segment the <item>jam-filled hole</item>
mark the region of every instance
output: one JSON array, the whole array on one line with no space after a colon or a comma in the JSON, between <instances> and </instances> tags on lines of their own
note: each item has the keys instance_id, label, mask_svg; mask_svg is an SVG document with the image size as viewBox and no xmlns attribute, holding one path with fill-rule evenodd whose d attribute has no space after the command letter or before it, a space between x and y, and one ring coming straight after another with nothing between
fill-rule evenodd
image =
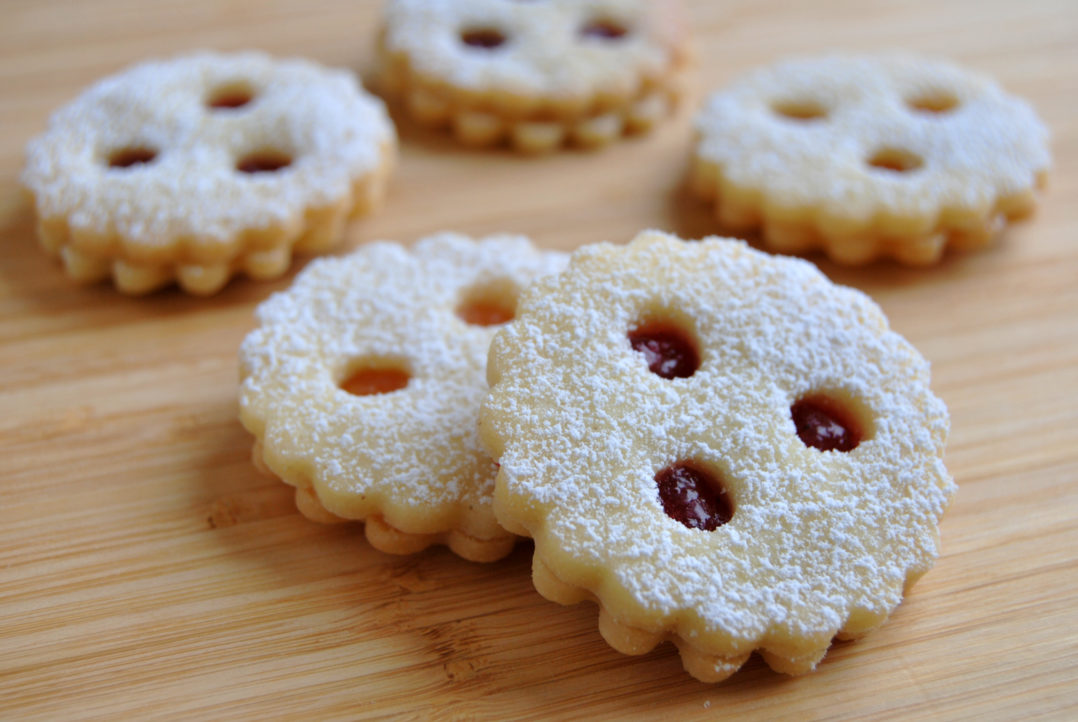
<instances>
[{"instance_id":1,"label":"jam-filled hole","mask_svg":"<svg viewBox=\"0 0 1078 722\"><path fill-rule=\"evenodd\" d=\"M805 122L826 119L829 110L821 103L815 100L800 98L802 99L784 99L774 102L771 106L772 111L781 117L792 120Z\"/></svg>"},{"instance_id":2,"label":"jam-filled hole","mask_svg":"<svg viewBox=\"0 0 1078 722\"><path fill-rule=\"evenodd\" d=\"M868 166L894 173L907 173L919 169L923 164L922 158L913 152L897 148L882 148L867 159Z\"/></svg>"},{"instance_id":3,"label":"jam-filled hole","mask_svg":"<svg viewBox=\"0 0 1078 722\"><path fill-rule=\"evenodd\" d=\"M515 316L519 290L515 283L503 279L484 283L471 287L462 294L461 300L455 310L456 315L467 324L478 326L494 326L510 322Z\"/></svg>"},{"instance_id":4,"label":"jam-filled hole","mask_svg":"<svg viewBox=\"0 0 1078 722\"><path fill-rule=\"evenodd\" d=\"M403 389L409 384L410 374L403 364L397 361L378 358L371 359L362 359L352 364L339 386L343 391L356 396L368 396L386 394Z\"/></svg>"},{"instance_id":5,"label":"jam-filled hole","mask_svg":"<svg viewBox=\"0 0 1078 722\"><path fill-rule=\"evenodd\" d=\"M697 465L686 462L679 462L660 471L655 476L660 500L666 515L691 529L711 531L731 520L734 512L732 500L717 475Z\"/></svg>"},{"instance_id":6,"label":"jam-filled hole","mask_svg":"<svg viewBox=\"0 0 1078 722\"><path fill-rule=\"evenodd\" d=\"M265 149L249 153L240 158L236 164L237 171L247 174L273 173L286 168L292 164L293 160L290 154L275 150Z\"/></svg>"},{"instance_id":7,"label":"jam-filled hole","mask_svg":"<svg viewBox=\"0 0 1078 722\"><path fill-rule=\"evenodd\" d=\"M700 365L699 354L691 337L683 328L671 322L665 321L650 321L639 326L628 333L628 339L633 350L643 355L649 369L653 373L665 379L684 378L692 376Z\"/></svg>"},{"instance_id":8,"label":"jam-filled hole","mask_svg":"<svg viewBox=\"0 0 1078 722\"><path fill-rule=\"evenodd\" d=\"M958 98L952 93L945 91L931 91L914 96L907 100L907 105L913 110L924 113L937 114L942 114L950 112L957 108L959 104Z\"/></svg>"},{"instance_id":9,"label":"jam-filled hole","mask_svg":"<svg viewBox=\"0 0 1078 722\"><path fill-rule=\"evenodd\" d=\"M507 36L501 31L495 28L485 27L471 28L463 30L460 35L461 42L465 45L470 47L489 50L495 49L505 44L508 40Z\"/></svg>"},{"instance_id":10,"label":"jam-filled hole","mask_svg":"<svg viewBox=\"0 0 1078 722\"><path fill-rule=\"evenodd\" d=\"M629 34L629 29L625 24L611 19L603 18L598 18L590 21L581 27L580 32L581 36L588 38L597 38L603 40L620 40Z\"/></svg>"},{"instance_id":11,"label":"jam-filled hole","mask_svg":"<svg viewBox=\"0 0 1078 722\"><path fill-rule=\"evenodd\" d=\"M133 146L119 149L112 152L107 158L108 166L112 168L128 168L151 163L157 158L157 151L151 148L143 146Z\"/></svg>"},{"instance_id":12,"label":"jam-filled hole","mask_svg":"<svg viewBox=\"0 0 1078 722\"><path fill-rule=\"evenodd\" d=\"M836 451L849 452L858 446L865 437L865 428L850 405L829 395L819 394L811 394L801 398L791 406L791 414L798 436L805 445L823 451Z\"/></svg>"},{"instance_id":13,"label":"jam-filled hole","mask_svg":"<svg viewBox=\"0 0 1078 722\"><path fill-rule=\"evenodd\" d=\"M255 93L252 87L244 82L234 82L221 85L213 89L206 99L206 106L212 109L236 109L244 107L254 100Z\"/></svg>"}]
</instances>

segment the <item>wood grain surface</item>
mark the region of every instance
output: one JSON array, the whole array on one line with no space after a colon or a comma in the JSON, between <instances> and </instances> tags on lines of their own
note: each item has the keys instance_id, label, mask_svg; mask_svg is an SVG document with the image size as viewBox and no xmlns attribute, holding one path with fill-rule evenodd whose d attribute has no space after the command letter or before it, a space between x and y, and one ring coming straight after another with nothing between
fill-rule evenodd
<instances>
[{"instance_id":1,"label":"wood grain surface","mask_svg":"<svg viewBox=\"0 0 1078 722\"><path fill-rule=\"evenodd\" d=\"M192 299L172 290L133 300L102 286L75 286L36 246L30 209L17 184L25 141L42 130L49 114L93 80L143 58L195 48L260 48L366 71L380 3L355 0L186 0L182 2L5 0L0 6L0 661L0 717L8 719L240 719L390 717L449 719L582 718L1053 718L1078 718L1078 520L1078 5L1072 0L692 1L700 58L696 99L748 69L790 53L895 48L949 56L1031 100L1052 130L1055 166L1038 214L980 253L948 255L938 267L916 270L886 264L850 271L815 258L831 279L866 290L933 364L933 387L949 406L954 424L946 460L961 489L942 526L943 556L883 628L858 643L837 643L816 673L795 679L776 674L756 659L722 685L708 686L688 678L669 644L639 658L619 655L602 642L592 606L559 607L531 589L527 543L499 564L469 564L440 549L400 559L372 551L356 526L319 527L296 513L288 487L259 476L248 462L250 440L236 418L237 349L261 300L290 282L234 282L213 299ZM684 190L692 104L656 133L599 151L524 160L505 152L469 152L402 122L402 160L383 211L349 227L345 249L379 237L410 243L434 229L525 232L543 246L568 249L597 240L625 241L642 227L661 227L692 238L719 230Z\"/></svg>"}]
</instances>

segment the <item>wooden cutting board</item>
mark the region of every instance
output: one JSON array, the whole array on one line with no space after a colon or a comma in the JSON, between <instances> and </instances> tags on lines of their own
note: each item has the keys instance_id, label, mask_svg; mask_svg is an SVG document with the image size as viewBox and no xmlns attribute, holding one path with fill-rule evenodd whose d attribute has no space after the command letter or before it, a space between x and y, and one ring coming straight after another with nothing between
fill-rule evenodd
<instances>
[{"instance_id":1,"label":"wooden cutting board","mask_svg":"<svg viewBox=\"0 0 1078 722\"><path fill-rule=\"evenodd\" d=\"M836 644L816 673L796 679L774 674L756 659L726 683L711 687L689 679L669 645L641 657L622 657L601 641L593 606L562 607L546 602L531 589L527 544L503 562L477 566L438 550L400 559L371 550L357 527L319 527L296 513L288 487L259 476L248 462L250 439L236 420L236 352L259 301L290 282L234 282L213 299L192 299L173 291L131 300L104 286L74 286L35 245L30 209L16 187L24 143L43 128L48 114L89 82L136 60L197 47L260 48L363 70L369 61L380 3L359 0L175 2L5 0L0 25L0 657L0 718L239 719L398 716L425 718L630 717L657 718L1075 718L1078 714L1078 564L1078 243L1078 6L1072 0L864 2L860 0L692 2L700 92L723 85L742 71L790 53L897 48L953 57L1032 101L1053 131L1056 166L1039 213L981 253L948 256L938 267L914 271L887 264L851 271L817 259L825 274L872 294L893 322L933 363L934 389L949 405L954 426L946 460L961 489L943 524L943 556L884 627L860 642ZM546 247L569 249L596 240L625 241L642 227L661 227L693 238L716 230L706 208L689 199L682 188L689 145L691 107L656 133L601 151L523 160L505 152L468 153L440 137L402 125L403 157L383 212L349 228L346 249L376 237L411 242L434 229L524 232Z\"/></svg>"}]
</instances>

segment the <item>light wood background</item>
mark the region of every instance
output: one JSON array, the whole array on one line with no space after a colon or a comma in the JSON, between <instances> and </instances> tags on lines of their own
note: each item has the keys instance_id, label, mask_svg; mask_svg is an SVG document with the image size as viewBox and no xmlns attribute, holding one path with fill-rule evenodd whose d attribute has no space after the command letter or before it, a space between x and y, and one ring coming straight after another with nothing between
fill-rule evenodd
<instances>
[{"instance_id":1,"label":"light wood background","mask_svg":"<svg viewBox=\"0 0 1078 722\"><path fill-rule=\"evenodd\" d=\"M441 550L398 559L371 550L356 527L318 527L295 512L289 488L259 476L248 462L249 438L236 420L236 352L258 302L289 283L234 282L212 300L191 299L173 291L131 300L105 286L75 287L34 244L30 209L16 187L24 143L43 128L48 114L90 82L139 59L198 47L259 48L364 70L369 62L379 3L354 0L187 0L183 2L2 0L0 21L0 718L127 719L163 716L199 719L394 716L422 718L630 717L804 719L861 717L966 718L1078 718L1078 501L1078 5L1072 0L692 1L700 52L699 88L716 88L751 67L794 52L896 48L950 56L1031 100L1053 131L1055 168L1038 214L982 253L949 256L938 267L914 271L888 264L850 271L816 259L828 276L871 293L893 322L934 364L934 389L949 405L954 425L946 460L961 489L942 527L943 556L885 627L860 642L837 644L815 674L795 679L775 674L755 659L727 683L711 687L689 679L669 645L640 658L610 650L597 633L594 608L553 606L532 591L527 544L500 564L470 565ZM377 237L411 242L435 229L526 232L544 246L570 249L587 241L628 239L641 227L662 227L693 237L716 231L706 210L682 192L690 136L688 108L656 134L597 152L525 161L503 152L472 153L404 124L402 162L384 211L349 228L346 248Z\"/></svg>"}]
</instances>

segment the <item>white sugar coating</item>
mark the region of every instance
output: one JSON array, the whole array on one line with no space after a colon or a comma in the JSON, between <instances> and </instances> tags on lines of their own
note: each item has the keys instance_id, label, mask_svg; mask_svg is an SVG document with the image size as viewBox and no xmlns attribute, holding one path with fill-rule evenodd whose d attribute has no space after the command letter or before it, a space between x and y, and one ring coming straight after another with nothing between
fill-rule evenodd
<instances>
[{"instance_id":1,"label":"white sugar coating","mask_svg":"<svg viewBox=\"0 0 1078 722\"><path fill-rule=\"evenodd\" d=\"M220 242L234 239L245 230L301 222L306 209L327 206L348 196L355 181L381 167L384 148L395 147L395 132L381 101L362 90L350 72L328 69L302 59L275 59L258 52L228 54L201 52L167 60L144 62L98 82L52 116L47 131L30 142L22 182L35 194L39 215L46 218L65 217L74 231L118 235L133 244L168 247L181 242ZM248 154L270 151L289 157L292 164L278 172L253 174L237 172L236 164ZM232 88L249 88L253 100L242 107L213 109L206 105L215 92ZM156 151L154 162L125 168L109 168L111 154L132 147Z\"/></svg>"},{"instance_id":2,"label":"white sugar coating","mask_svg":"<svg viewBox=\"0 0 1078 722\"><path fill-rule=\"evenodd\" d=\"M488 376L492 388L481 415L482 440L501 465L495 493L495 512L508 529L526 530L536 541L536 555L565 583L587 589L623 626L675 633L706 653L735 655L761 646L791 658L825 649L836 632L862 632L882 621L901 600L904 584L930 568L937 554L937 524L956 489L941 461L950 422L944 404L929 391L929 365L904 339L890 330L879 308L859 291L833 285L809 262L757 253L739 241L716 239L688 242L650 230L625 247L602 244L578 249L565 272L538 282L522 297L515 323L499 332L491 346ZM733 520L711 532L689 528L664 514L655 479L656 472L684 460L716 472L734 503ZM824 393L847 404L866 427L866 438L849 453L811 449L797 437L790 405L809 393ZM644 322L669 321L696 340L701 364L691 377L668 380L650 372L642 354L632 350L626 334Z\"/></svg>"},{"instance_id":3,"label":"white sugar coating","mask_svg":"<svg viewBox=\"0 0 1078 722\"><path fill-rule=\"evenodd\" d=\"M687 34L683 9L678 0L555 0L530 1L486 0L389 0L384 11L385 48L407 56L415 73L467 90L525 94L554 98L590 98L599 94L634 95L644 80L666 76L682 55ZM495 30L506 39L500 47L489 49L473 47L462 42L462 33L473 30ZM584 36L581 29L593 21L612 23L628 31L622 38L610 39Z\"/></svg>"},{"instance_id":4,"label":"white sugar coating","mask_svg":"<svg viewBox=\"0 0 1078 722\"><path fill-rule=\"evenodd\" d=\"M295 486L311 485L324 508L339 516L358 520L378 512L397 530L423 534L462 529L483 538L504 534L493 519L491 503L495 465L479 446L476 428L479 405L486 392L485 365L488 345L497 328L471 325L458 318L456 310L468 293L488 288L514 294L540 275L563 268L566 254L537 250L522 236L493 236L477 242L455 233L441 233L418 242L411 251L389 242L372 243L345 257L317 259L309 264L287 291L275 294L257 309L258 327L245 339L240 352L243 379L240 391L241 421L262 443L265 461L276 474ZM407 387L390 393L357 397L338 386L369 359L384 360L409 372Z\"/></svg>"},{"instance_id":5,"label":"white sugar coating","mask_svg":"<svg viewBox=\"0 0 1078 722\"><path fill-rule=\"evenodd\" d=\"M791 59L757 70L710 97L697 117L698 156L720 167L724 180L736 186L765 192L768 203L784 207L821 209L831 216L869 223L878 213L932 217L945 210L989 212L998 199L1035 188L1037 175L1046 172L1050 163L1047 131L1027 102L1005 93L995 82L946 62L902 55L860 56L833 55ZM870 166L869 161L881 149L915 154L924 165L902 174ZM775 110L785 104L822 109L824 117L801 120L784 116ZM954 101L954 106L941 112L921 111L911 105L924 99Z\"/></svg>"}]
</instances>

